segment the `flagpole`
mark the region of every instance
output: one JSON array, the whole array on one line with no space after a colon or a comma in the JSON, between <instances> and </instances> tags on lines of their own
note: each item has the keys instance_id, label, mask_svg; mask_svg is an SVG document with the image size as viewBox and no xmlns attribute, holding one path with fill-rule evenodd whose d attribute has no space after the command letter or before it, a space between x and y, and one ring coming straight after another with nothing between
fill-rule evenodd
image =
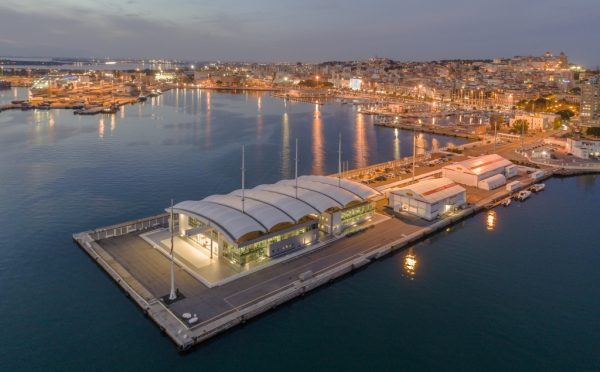
<instances>
[{"instance_id":1,"label":"flagpole","mask_svg":"<svg viewBox=\"0 0 600 372\"><path fill-rule=\"evenodd\" d=\"M170 253L170 289L169 300L174 301L177 297L175 287L174 264L174 241L173 243L174 237L174 222L173 203L173 199L171 199L171 217L170 222L171 220L170 227L170 242L171 246Z\"/></svg>"}]
</instances>

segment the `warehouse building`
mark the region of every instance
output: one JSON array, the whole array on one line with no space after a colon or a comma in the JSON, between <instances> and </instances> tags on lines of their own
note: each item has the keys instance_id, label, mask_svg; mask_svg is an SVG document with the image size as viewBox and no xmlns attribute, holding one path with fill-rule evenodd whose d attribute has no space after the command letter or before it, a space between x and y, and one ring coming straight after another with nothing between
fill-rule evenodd
<instances>
[{"instance_id":1,"label":"warehouse building","mask_svg":"<svg viewBox=\"0 0 600 372\"><path fill-rule=\"evenodd\" d=\"M466 204L466 190L462 187L450 179L446 178L436 178L422 181L399 189L393 190L389 193L389 205L396 213L405 212L423 218L430 221L443 215L462 207Z\"/></svg>"},{"instance_id":2,"label":"warehouse building","mask_svg":"<svg viewBox=\"0 0 600 372\"><path fill-rule=\"evenodd\" d=\"M240 189L225 195L213 195L198 201L185 201L177 204L172 208L179 226L175 230L200 251L205 250L239 265L255 263L265 259L280 256L318 242L327 235L341 235L355 228L372 217L374 212L372 198L381 195L378 191L358 182L326 176L301 176L296 179L280 181L274 184L260 185L251 189Z\"/></svg>"},{"instance_id":3,"label":"warehouse building","mask_svg":"<svg viewBox=\"0 0 600 372\"><path fill-rule=\"evenodd\" d=\"M517 175L517 166L508 160L497 154L491 154L465 160L445 166L442 170L443 177L448 178L460 184L490 190L501 186L505 184L507 179Z\"/></svg>"}]
</instances>

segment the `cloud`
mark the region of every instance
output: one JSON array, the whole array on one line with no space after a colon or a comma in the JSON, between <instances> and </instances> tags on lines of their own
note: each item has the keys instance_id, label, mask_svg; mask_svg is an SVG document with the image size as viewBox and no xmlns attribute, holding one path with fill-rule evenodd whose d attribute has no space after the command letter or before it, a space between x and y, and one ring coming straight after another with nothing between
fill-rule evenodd
<instances>
[{"instance_id":1,"label":"cloud","mask_svg":"<svg viewBox=\"0 0 600 372\"><path fill-rule=\"evenodd\" d=\"M5 54L10 50L32 55L64 56L69 50L84 52L97 56L128 57L165 57L204 60L259 60L318 61L334 59L356 59L377 55L410 60L510 56L514 54L540 53L546 50L563 50L580 62L594 65L600 63L600 50L589 46L600 44L600 29L595 15L600 12L600 3L596 0L532 0L525 2L518 0L489 1L485 0L424 0L416 2L342 0L264 1L221 0L217 1L195 0L98 1L84 0L3 0L0 6L0 35L10 35L10 43L0 41L0 53Z\"/></svg>"}]
</instances>

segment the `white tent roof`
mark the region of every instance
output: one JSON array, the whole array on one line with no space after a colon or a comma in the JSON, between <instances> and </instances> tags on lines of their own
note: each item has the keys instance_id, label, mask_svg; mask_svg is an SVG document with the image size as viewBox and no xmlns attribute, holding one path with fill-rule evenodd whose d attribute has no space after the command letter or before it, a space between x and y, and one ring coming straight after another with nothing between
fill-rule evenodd
<instances>
[{"instance_id":1,"label":"white tent roof","mask_svg":"<svg viewBox=\"0 0 600 372\"><path fill-rule=\"evenodd\" d=\"M334 177L322 176L301 176L298 180L305 180L324 183L335 186L339 184L341 188L350 192L354 194L363 199L366 199L380 195L382 194L374 189L361 183L356 182L341 178L339 179Z\"/></svg>"},{"instance_id":2,"label":"white tent roof","mask_svg":"<svg viewBox=\"0 0 600 372\"><path fill-rule=\"evenodd\" d=\"M276 225L282 223L295 223L296 221L279 209L271 205L252 199L245 198L243 203L241 196L230 195L217 195L209 196L203 200L206 201L227 206L235 209L238 211L246 214L255 220L267 230L271 230Z\"/></svg>"},{"instance_id":3,"label":"white tent roof","mask_svg":"<svg viewBox=\"0 0 600 372\"><path fill-rule=\"evenodd\" d=\"M320 182L311 181L299 178L298 181L298 187L320 193L334 200L343 206L345 206L354 201L362 201L362 199L350 192L342 188L324 183ZM297 182L294 180L283 180L276 183L279 184L288 185L294 187Z\"/></svg>"},{"instance_id":4,"label":"white tent roof","mask_svg":"<svg viewBox=\"0 0 600 372\"><path fill-rule=\"evenodd\" d=\"M398 195L404 195L432 204L464 192L467 191L453 181L447 178L437 178L422 181L402 188L391 191L391 193Z\"/></svg>"},{"instance_id":5,"label":"white tent roof","mask_svg":"<svg viewBox=\"0 0 600 372\"><path fill-rule=\"evenodd\" d=\"M340 208L344 206L333 199L326 196L320 193L299 187L297 192L298 194L298 199L302 200L321 213L330 208L336 207ZM292 197L296 196L296 190L294 186L278 183L276 184L272 184L258 185L255 189L263 190L271 192L278 193Z\"/></svg>"},{"instance_id":6,"label":"white tent roof","mask_svg":"<svg viewBox=\"0 0 600 372\"><path fill-rule=\"evenodd\" d=\"M257 231L266 233L266 229L250 216L230 207L202 200L198 201L185 201L174 205L174 213L183 213L191 215L202 220L206 220L212 225L225 234L233 241L237 240L244 235L250 232Z\"/></svg>"},{"instance_id":7,"label":"white tent roof","mask_svg":"<svg viewBox=\"0 0 600 372\"><path fill-rule=\"evenodd\" d=\"M255 188L246 190L244 192L246 200L250 199L262 202L273 206L279 209L295 220L297 222L304 217L311 214L318 214L319 212L310 205L303 201L294 197L279 193ZM242 190L240 189L232 192L231 195L242 196Z\"/></svg>"},{"instance_id":8,"label":"white tent roof","mask_svg":"<svg viewBox=\"0 0 600 372\"><path fill-rule=\"evenodd\" d=\"M331 208L342 208L353 202L361 202L380 193L367 186L353 181L324 176L303 176L298 178L298 189L296 190L296 180L282 180L275 184L265 185L260 185L252 189L244 190L245 201L242 209L242 190L236 190L226 195L212 195L200 201L185 201L174 205L174 212L187 214L204 221L218 229L234 241L251 232L258 232L267 233L275 226L281 223L298 223L304 216L321 213Z\"/></svg>"}]
</instances>

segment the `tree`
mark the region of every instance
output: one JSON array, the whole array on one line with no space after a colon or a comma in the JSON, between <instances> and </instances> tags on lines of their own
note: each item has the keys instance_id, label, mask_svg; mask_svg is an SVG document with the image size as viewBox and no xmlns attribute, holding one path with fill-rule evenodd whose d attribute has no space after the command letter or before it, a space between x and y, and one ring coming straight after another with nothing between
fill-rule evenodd
<instances>
[{"instance_id":1,"label":"tree","mask_svg":"<svg viewBox=\"0 0 600 372\"><path fill-rule=\"evenodd\" d=\"M587 127L586 133L587 135L600 137L600 127L589 127L588 129Z\"/></svg>"},{"instance_id":2,"label":"tree","mask_svg":"<svg viewBox=\"0 0 600 372\"><path fill-rule=\"evenodd\" d=\"M553 129L557 130L558 129L562 126L562 119L559 117L558 117L554 119L553 124Z\"/></svg>"},{"instance_id":3,"label":"tree","mask_svg":"<svg viewBox=\"0 0 600 372\"><path fill-rule=\"evenodd\" d=\"M574 112L568 109L564 109L556 112L556 114L560 115L561 119L565 121L569 121L570 119L570 118L574 116Z\"/></svg>"},{"instance_id":4,"label":"tree","mask_svg":"<svg viewBox=\"0 0 600 372\"><path fill-rule=\"evenodd\" d=\"M489 123L492 130L500 128L504 123L504 119L503 115L497 114L492 114L490 117Z\"/></svg>"},{"instance_id":5,"label":"tree","mask_svg":"<svg viewBox=\"0 0 600 372\"><path fill-rule=\"evenodd\" d=\"M519 119L514 121L511 130L511 132L518 134L524 133L522 134L524 134L528 132L528 128L529 124L527 120L521 119Z\"/></svg>"}]
</instances>

